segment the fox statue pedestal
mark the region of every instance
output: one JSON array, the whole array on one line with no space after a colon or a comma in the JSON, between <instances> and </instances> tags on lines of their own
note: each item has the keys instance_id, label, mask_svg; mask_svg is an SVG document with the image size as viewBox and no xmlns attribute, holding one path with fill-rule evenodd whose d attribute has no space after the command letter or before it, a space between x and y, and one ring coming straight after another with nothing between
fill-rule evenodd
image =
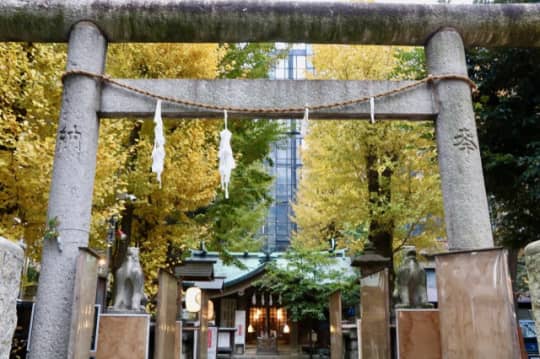
<instances>
[{"instance_id":1,"label":"fox statue pedestal","mask_svg":"<svg viewBox=\"0 0 540 359\"><path fill-rule=\"evenodd\" d=\"M146 314L133 314L109 313L100 315L99 324L99 331L97 344L96 359L108 359L112 358L119 359L148 359L150 320L150 315Z\"/></svg>"}]
</instances>

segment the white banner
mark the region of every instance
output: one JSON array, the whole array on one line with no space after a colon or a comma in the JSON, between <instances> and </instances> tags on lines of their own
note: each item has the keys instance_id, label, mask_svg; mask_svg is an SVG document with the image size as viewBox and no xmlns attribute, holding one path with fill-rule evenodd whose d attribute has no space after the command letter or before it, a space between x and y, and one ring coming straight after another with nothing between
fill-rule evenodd
<instances>
[{"instance_id":1,"label":"white banner","mask_svg":"<svg viewBox=\"0 0 540 359\"><path fill-rule=\"evenodd\" d=\"M218 337L217 335L218 331L217 327L209 327L207 332L208 336L208 341L207 339L208 347L207 358L210 359L216 359L217 355L217 341Z\"/></svg>"},{"instance_id":2,"label":"white banner","mask_svg":"<svg viewBox=\"0 0 540 359\"><path fill-rule=\"evenodd\" d=\"M246 311L242 310L238 310L236 311L235 312L235 329L236 327L235 338L234 343L237 344L245 345L246 317Z\"/></svg>"}]
</instances>

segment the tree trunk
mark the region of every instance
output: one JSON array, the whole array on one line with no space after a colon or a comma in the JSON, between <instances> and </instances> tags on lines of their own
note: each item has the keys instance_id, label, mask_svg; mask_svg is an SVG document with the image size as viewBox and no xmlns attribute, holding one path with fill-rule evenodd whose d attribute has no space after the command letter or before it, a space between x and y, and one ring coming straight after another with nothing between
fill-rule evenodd
<instances>
[{"instance_id":1,"label":"tree trunk","mask_svg":"<svg viewBox=\"0 0 540 359\"><path fill-rule=\"evenodd\" d=\"M374 246L377 254L389 258L389 286L390 300L394 284L393 249L393 237L395 225L394 220L385 213L386 207L390 204L391 198L391 182L393 171L391 168L385 168L381 174L377 171L378 159L374 146L368 146L366 160L369 200L370 224L369 228L368 239Z\"/></svg>"},{"instance_id":2,"label":"tree trunk","mask_svg":"<svg viewBox=\"0 0 540 359\"><path fill-rule=\"evenodd\" d=\"M127 254L127 249L131 243L132 235L132 226L134 214L134 205L127 200L126 206L121 216L121 228L126 236L126 240L114 241L111 268L113 275L122 264ZM143 123L142 121L136 121L131 131L128 142L130 146L135 146L139 141ZM126 162L126 167L130 170L135 170L135 163L139 152L133 149Z\"/></svg>"},{"instance_id":3,"label":"tree trunk","mask_svg":"<svg viewBox=\"0 0 540 359\"><path fill-rule=\"evenodd\" d=\"M309 321L309 340L310 348L309 355L310 359L314 358L313 357L314 349L314 344L312 339L313 327L314 327L312 318Z\"/></svg>"}]
</instances>

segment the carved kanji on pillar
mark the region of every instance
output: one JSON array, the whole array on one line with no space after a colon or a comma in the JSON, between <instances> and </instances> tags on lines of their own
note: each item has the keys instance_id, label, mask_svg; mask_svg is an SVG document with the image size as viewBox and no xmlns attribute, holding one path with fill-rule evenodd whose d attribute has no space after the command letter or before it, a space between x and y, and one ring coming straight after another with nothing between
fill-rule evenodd
<instances>
[{"instance_id":1,"label":"carved kanji on pillar","mask_svg":"<svg viewBox=\"0 0 540 359\"><path fill-rule=\"evenodd\" d=\"M454 137L455 143L454 141L454 146L458 148L459 150L464 151L468 154L473 151L477 150L478 148L474 138L473 131L467 128L463 127L458 129L458 133Z\"/></svg>"}]
</instances>

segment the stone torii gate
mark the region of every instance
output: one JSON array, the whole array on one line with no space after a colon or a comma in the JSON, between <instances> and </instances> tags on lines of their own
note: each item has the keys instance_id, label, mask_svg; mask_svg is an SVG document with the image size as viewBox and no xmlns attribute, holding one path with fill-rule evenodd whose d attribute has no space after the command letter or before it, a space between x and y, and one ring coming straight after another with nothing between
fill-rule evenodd
<instances>
[{"instance_id":1,"label":"stone torii gate","mask_svg":"<svg viewBox=\"0 0 540 359\"><path fill-rule=\"evenodd\" d=\"M495 46L540 47L540 4L521 5L419 5L288 2L278 1L132 0L128 2L119 0L5 0L0 3L0 41L69 42L67 71L79 70L103 74L108 42L247 42L268 41L425 46L429 73L433 75L453 74L467 77L464 46ZM62 252L53 241L45 241L42 256L42 268L31 340L30 358L68 358L68 343L77 250L88 243L100 117L150 117L154 110L154 100L125 91L117 87L86 76L74 75L65 78L48 212L48 219L58 217L60 223L58 231L63 239ZM425 84L405 93L401 93L376 101L377 118L435 120L447 234L450 249L475 249L492 247L493 243L469 85L461 79L448 79ZM264 108L303 107L305 103L325 103L375 94L402 86L405 82L370 81L162 80L119 80L155 93L221 106ZM369 104L360 103L331 110L312 111L311 118L369 118ZM163 115L171 117L221 117L222 112L164 103ZM290 118L292 114L276 111L270 117ZM77 139L65 135L69 131L78 133Z\"/></svg>"}]
</instances>

